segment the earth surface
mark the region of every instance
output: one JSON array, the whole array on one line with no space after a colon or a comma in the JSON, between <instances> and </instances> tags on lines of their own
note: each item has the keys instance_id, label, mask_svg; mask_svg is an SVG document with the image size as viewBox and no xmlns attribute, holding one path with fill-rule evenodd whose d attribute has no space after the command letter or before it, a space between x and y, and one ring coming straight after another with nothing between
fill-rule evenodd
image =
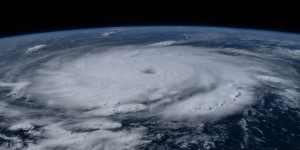
<instances>
[{"instance_id":1,"label":"earth surface","mask_svg":"<svg viewBox=\"0 0 300 150\"><path fill-rule=\"evenodd\" d=\"M0 39L0 149L49 149L92 150L151 149L159 150L190 149L300 149L300 35L268 31L207 27L190 27L165 26L161 27L121 27L64 31L17 36Z\"/></svg>"}]
</instances>

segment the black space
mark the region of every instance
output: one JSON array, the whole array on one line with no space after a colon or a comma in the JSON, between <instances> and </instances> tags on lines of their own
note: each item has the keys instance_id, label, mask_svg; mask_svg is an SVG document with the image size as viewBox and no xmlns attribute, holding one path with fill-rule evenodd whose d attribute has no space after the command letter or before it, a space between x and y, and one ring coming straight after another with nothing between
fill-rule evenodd
<instances>
[{"instance_id":1,"label":"black space","mask_svg":"<svg viewBox=\"0 0 300 150\"><path fill-rule=\"evenodd\" d=\"M271 30L300 33L300 6L296 1L292 2L280 2L270 1L257 3L244 1L236 2L232 2L206 1L199 1L192 3L186 0L165 2L145 1L113 1L105 2L99 1L95 2L83 1L70 1L46 0L37 2L21 1L15 1L13 0L8 3L0 2L0 37L39 32L85 28L116 26L156 25L183 25L214 26L237 27Z\"/></svg>"}]
</instances>

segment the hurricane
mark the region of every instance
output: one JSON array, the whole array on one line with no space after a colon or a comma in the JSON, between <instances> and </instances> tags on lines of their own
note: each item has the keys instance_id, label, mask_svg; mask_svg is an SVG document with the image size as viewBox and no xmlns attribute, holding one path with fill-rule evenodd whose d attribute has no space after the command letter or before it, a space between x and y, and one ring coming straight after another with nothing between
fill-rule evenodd
<instances>
[{"instance_id":1,"label":"hurricane","mask_svg":"<svg viewBox=\"0 0 300 150\"><path fill-rule=\"evenodd\" d=\"M299 102L300 92L299 56L297 50L273 50L266 53L262 47L266 45L255 42L250 44L259 44L260 48L255 50L242 47L256 38L240 41L242 46L230 46L224 42L219 44L226 34L220 31L209 32L204 35L193 35L180 34L180 38L171 38L166 35L166 39L157 41L142 37L144 41L133 38L128 41L119 34L128 34L121 29L92 31L97 37L92 37L90 31L83 32L93 38L89 44L83 37L78 45L59 48L47 43L51 39L23 48L18 55L17 60L4 60L5 52L1 57L1 78L0 87L2 94L0 104L1 123L0 140L1 148L22 149L70 149L74 150L85 149L117 150L122 149L185 149L189 148L218 149L224 144L231 148L258 148L260 144L265 144L264 140L268 138L259 123L268 121L271 114L276 115L274 111L291 111L287 117L294 121L296 126L299 125ZM293 133L290 138L295 141L299 138L299 134ZM4 40L0 45L1 48L8 42ZM150 34L159 34L157 29ZM72 38L58 37L68 39L72 44ZM249 145L253 139L257 143ZM242 133L233 136L232 132ZM209 47L206 42L213 42ZM49 38L59 38L54 35ZM239 132L233 129L239 127Z\"/></svg>"}]
</instances>

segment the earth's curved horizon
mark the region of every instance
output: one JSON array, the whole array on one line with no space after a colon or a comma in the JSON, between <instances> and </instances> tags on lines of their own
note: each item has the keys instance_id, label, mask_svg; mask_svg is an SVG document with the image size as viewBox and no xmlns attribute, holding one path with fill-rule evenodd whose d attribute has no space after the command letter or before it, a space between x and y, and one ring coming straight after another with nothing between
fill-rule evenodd
<instances>
[{"instance_id":1,"label":"earth's curved horizon","mask_svg":"<svg viewBox=\"0 0 300 150\"><path fill-rule=\"evenodd\" d=\"M73 30L16 36L0 39L0 149L73 149L103 149L107 150L132 149L300 149L300 35L295 34L239 28L180 26L142 26L140 27L115 27Z\"/></svg>"}]
</instances>

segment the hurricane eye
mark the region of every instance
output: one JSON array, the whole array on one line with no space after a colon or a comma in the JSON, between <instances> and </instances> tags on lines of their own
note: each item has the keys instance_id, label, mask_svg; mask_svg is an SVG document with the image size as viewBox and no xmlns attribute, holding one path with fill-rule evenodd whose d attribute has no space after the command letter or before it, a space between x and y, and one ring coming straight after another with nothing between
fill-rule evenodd
<instances>
[{"instance_id":1,"label":"hurricane eye","mask_svg":"<svg viewBox=\"0 0 300 150\"><path fill-rule=\"evenodd\" d=\"M145 74L156 74L158 72L156 70L152 68L150 68L140 71Z\"/></svg>"}]
</instances>

